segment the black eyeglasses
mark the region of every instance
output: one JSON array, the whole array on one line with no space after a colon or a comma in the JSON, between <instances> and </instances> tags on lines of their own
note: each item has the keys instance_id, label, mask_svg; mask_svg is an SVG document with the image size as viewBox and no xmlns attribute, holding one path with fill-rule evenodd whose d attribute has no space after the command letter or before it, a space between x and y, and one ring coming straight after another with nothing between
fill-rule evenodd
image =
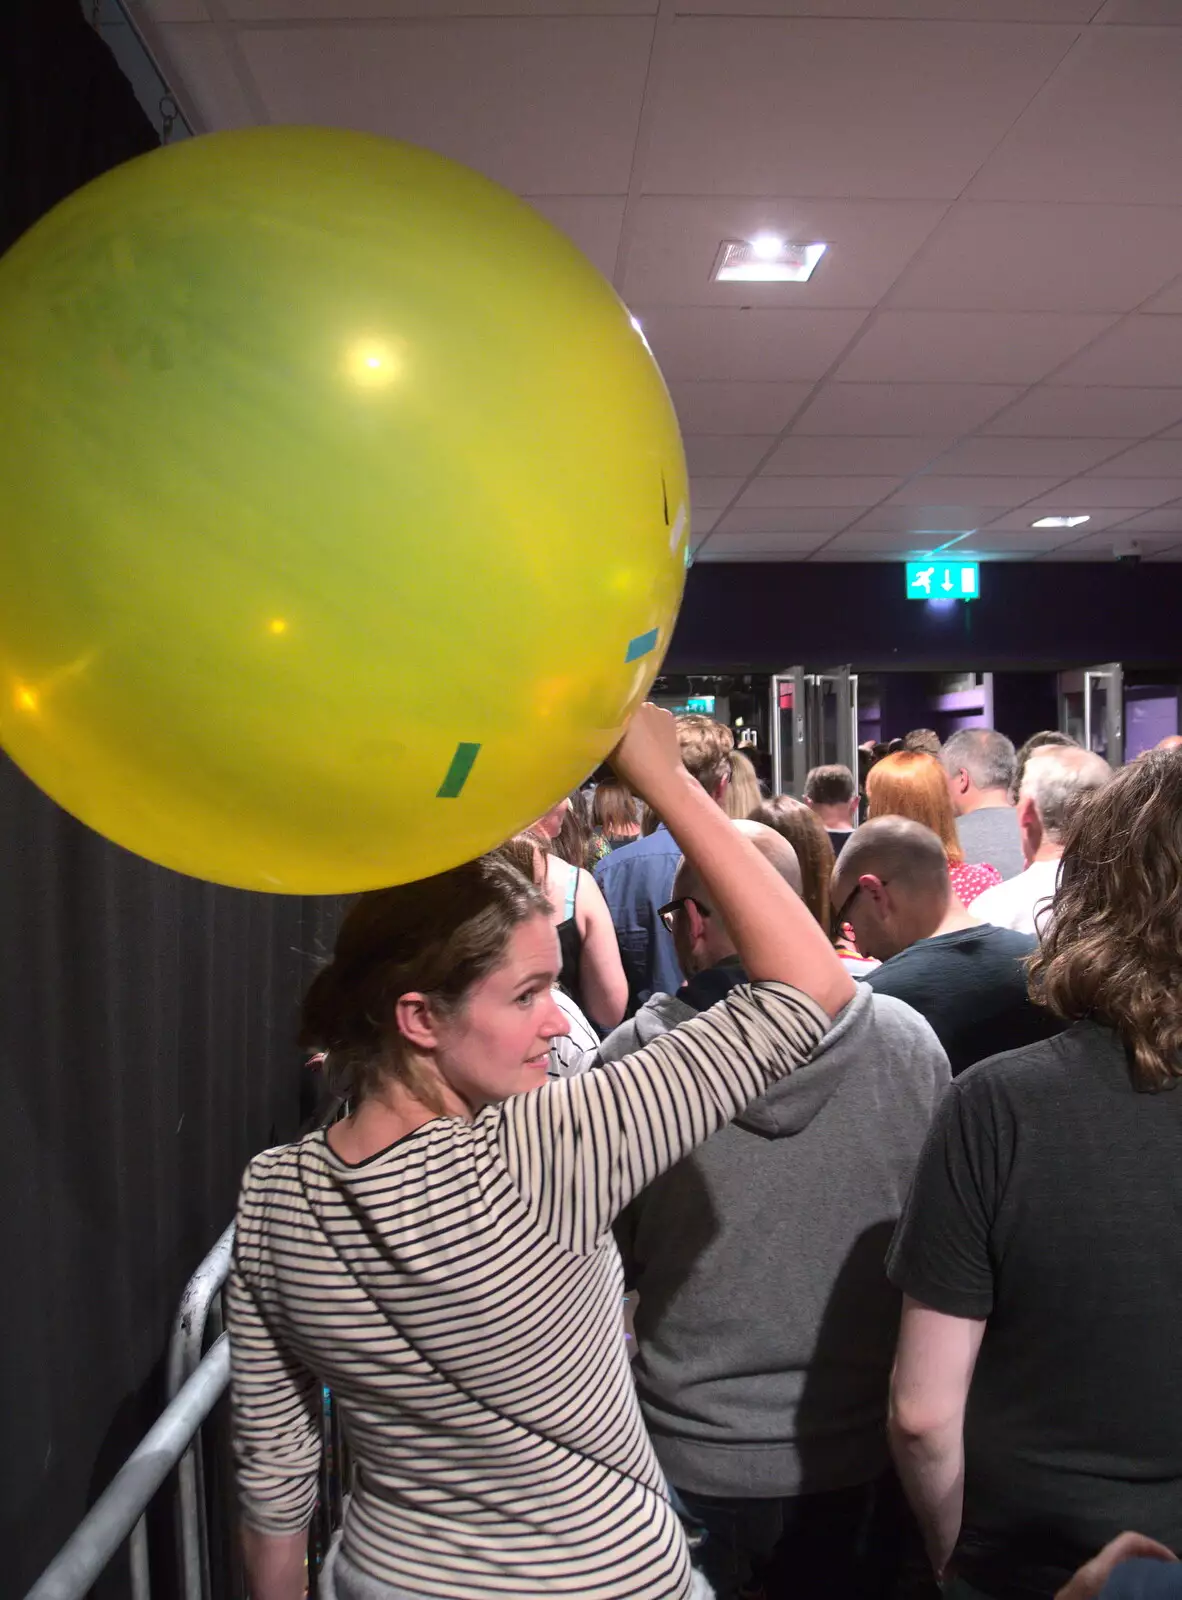
<instances>
[{"instance_id":1,"label":"black eyeglasses","mask_svg":"<svg viewBox=\"0 0 1182 1600\"><path fill-rule=\"evenodd\" d=\"M703 917L711 916L711 910L696 897L691 895L677 898L658 909L658 916L669 931L673 933L673 920L676 913L689 903L694 904Z\"/></svg>"}]
</instances>

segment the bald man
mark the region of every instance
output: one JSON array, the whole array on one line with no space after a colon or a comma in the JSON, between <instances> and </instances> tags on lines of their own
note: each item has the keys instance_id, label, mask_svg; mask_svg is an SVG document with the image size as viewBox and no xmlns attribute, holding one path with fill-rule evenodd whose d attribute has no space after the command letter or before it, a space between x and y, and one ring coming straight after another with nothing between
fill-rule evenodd
<instances>
[{"instance_id":1,"label":"bald man","mask_svg":"<svg viewBox=\"0 0 1182 1600\"><path fill-rule=\"evenodd\" d=\"M1182 748L1182 734L1174 734L1166 736L1160 740L1155 748L1159 750L1174 751Z\"/></svg>"},{"instance_id":2,"label":"bald man","mask_svg":"<svg viewBox=\"0 0 1182 1600\"><path fill-rule=\"evenodd\" d=\"M985 922L1022 933L1043 935L1056 889L1067 827L1090 797L1110 781L1114 772L1102 757L1081 747L1050 745L1032 749L1023 770L1017 801L1017 817L1026 867L1022 873L981 893L972 903L972 914Z\"/></svg>"},{"instance_id":3,"label":"bald man","mask_svg":"<svg viewBox=\"0 0 1182 1600\"><path fill-rule=\"evenodd\" d=\"M637 1290L635 1383L656 1453L693 1521L707 1531L695 1557L721 1600L759 1589L771 1600L833 1600L888 1591L891 1519L879 1504L876 1540L864 1538L886 1471L885 1407L900 1301L885 1279L883 1259L938 1098L949 1081L948 1063L930 1027L904 1005L861 986L804 1068L749 1106L732 1125L648 1186L616 1226L628 1285ZM613 1060L710 1006L745 977L729 934L692 870L683 863L664 911L689 981L678 995L658 995L600 1046L601 1060ZM782 877L800 893L800 870L790 844L768 826L736 822Z\"/></svg>"},{"instance_id":4,"label":"bald man","mask_svg":"<svg viewBox=\"0 0 1182 1600\"><path fill-rule=\"evenodd\" d=\"M900 817L883 817L862 825L838 859L832 878L832 902L838 922L852 925L858 950L883 962L864 980L878 992L902 999L928 1020L946 1051L954 1076L983 1058L1045 1038L1062 1030L1063 1024L1028 999L1025 960L1038 947L1035 937L982 923L953 897L943 843L930 828Z\"/></svg>"}]
</instances>

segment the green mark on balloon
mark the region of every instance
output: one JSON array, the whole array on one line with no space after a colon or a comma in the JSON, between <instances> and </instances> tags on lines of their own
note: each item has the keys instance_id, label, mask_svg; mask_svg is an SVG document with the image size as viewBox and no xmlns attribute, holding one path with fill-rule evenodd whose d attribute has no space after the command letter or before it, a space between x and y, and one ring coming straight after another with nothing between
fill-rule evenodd
<instances>
[{"instance_id":1,"label":"green mark on balloon","mask_svg":"<svg viewBox=\"0 0 1182 1600\"><path fill-rule=\"evenodd\" d=\"M481 746L477 743L460 742L457 746L444 780L437 792L436 798L458 798L469 776Z\"/></svg>"},{"instance_id":2,"label":"green mark on balloon","mask_svg":"<svg viewBox=\"0 0 1182 1600\"><path fill-rule=\"evenodd\" d=\"M646 632L633 638L628 644L625 657L625 662L630 663L647 655L655 648L659 637L659 631L656 627Z\"/></svg>"}]
</instances>

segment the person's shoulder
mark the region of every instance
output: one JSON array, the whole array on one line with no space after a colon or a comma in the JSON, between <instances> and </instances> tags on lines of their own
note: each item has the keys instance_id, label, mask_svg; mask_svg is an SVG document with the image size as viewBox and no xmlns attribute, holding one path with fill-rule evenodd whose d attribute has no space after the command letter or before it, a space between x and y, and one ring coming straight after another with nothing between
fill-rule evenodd
<instances>
[{"instance_id":1,"label":"person's shoulder","mask_svg":"<svg viewBox=\"0 0 1182 1600\"><path fill-rule=\"evenodd\" d=\"M937 1036L925 1017L899 996L879 990L867 982L866 987L872 991L869 1020L885 1041L893 1046L909 1050L921 1044L943 1052Z\"/></svg>"},{"instance_id":2,"label":"person's shoulder","mask_svg":"<svg viewBox=\"0 0 1182 1600\"><path fill-rule=\"evenodd\" d=\"M988 1057L972 1065L956 1078L955 1087L959 1094L972 1098L1006 1098L1059 1100L1064 1084L1077 1081L1083 1067L1102 1056L1106 1058L1119 1048L1109 1030L1087 1023L1078 1023L1051 1037Z\"/></svg>"},{"instance_id":3,"label":"person's shoulder","mask_svg":"<svg viewBox=\"0 0 1182 1600\"><path fill-rule=\"evenodd\" d=\"M1039 941L1035 935L1007 928L1000 927L986 922L982 929L992 948L1002 954L1023 957L1032 953L1037 949ZM974 902L974 914L978 903Z\"/></svg>"}]
</instances>

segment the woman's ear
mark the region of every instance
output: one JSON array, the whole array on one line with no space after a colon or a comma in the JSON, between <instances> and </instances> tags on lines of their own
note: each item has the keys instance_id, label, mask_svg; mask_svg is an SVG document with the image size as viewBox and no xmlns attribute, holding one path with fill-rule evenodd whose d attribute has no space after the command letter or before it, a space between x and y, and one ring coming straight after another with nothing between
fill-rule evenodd
<instances>
[{"instance_id":1,"label":"woman's ear","mask_svg":"<svg viewBox=\"0 0 1182 1600\"><path fill-rule=\"evenodd\" d=\"M412 1047L422 1051L430 1051L437 1047L438 1041L435 1016L428 996L416 991L410 991L400 996L395 1005L394 1020L399 1033Z\"/></svg>"}]
</instances>

